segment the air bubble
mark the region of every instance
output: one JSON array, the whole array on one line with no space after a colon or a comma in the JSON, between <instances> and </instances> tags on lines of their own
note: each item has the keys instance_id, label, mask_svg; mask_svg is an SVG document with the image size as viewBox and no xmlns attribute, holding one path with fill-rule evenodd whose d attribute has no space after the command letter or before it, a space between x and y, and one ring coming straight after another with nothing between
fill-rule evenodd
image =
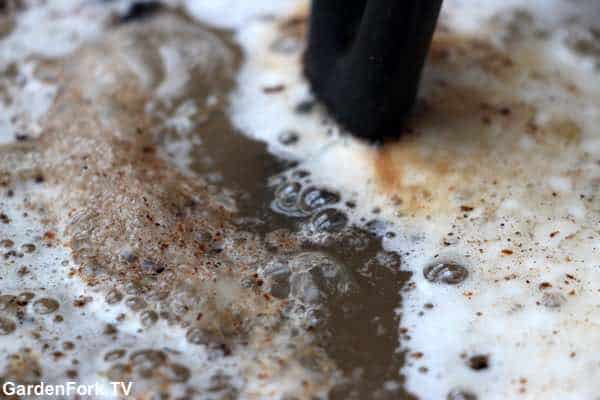
<instances>
[{"instance_id":1,"label":"air bubble","mask_svg":"<svg viewBox=\"0 0 600 400\"><path fill-rule=\"evenodd\" d=\"M302 179L307 177L311 175L312 174L308 171L300 169L298 169L291 173L292 178L298 179Z\"/></svg>"},{"instance_id":2,"label":"air bubble","mask_svg":"<svg viewBox=\"0 0 600 400\"><path fill-rule=\"evenodd\" d=\"M149 327L153 325L157 322L158 318L158 314L154 311L150 310L145 310L147 311L143 311L140 315L140 320L141 324L145 327Z\"/></svg>"},{"instance_id":3,"label":"air bubble","mask_svg":"<svg viewBox=\"0 0 600 400\"><path fill-rule=\"evenodd\" d=\"M274 260L267 265L262 272L263 277L266 279L269 293L275 297L283 299L288 297L289 293L289 286L290 270L288 264L283 260Z\"/></svg>"},{"instance_id":4,"label":"air bubble","mask_svg":"<svg viewBox=\"0 0 600 400\"><path fill-rule=\"evenodd\" d=\"M289 206L293 205L297 202L299 193L301 189L301 185L296 182L286 182L281 185L276 191L275 196L280 200L282 204L289 205Z\"/></svg>"},{"instance_id":5,"label":"air bubble","mask_svg":"<svg viewBox=\"0 0 600 400\"><path fill-rule=\"evenodd\" d=\"M349 272L344 265L339 263L335 260L321 253L316 252L300 253L291 259L289 264L291 273L290 280L290 293L291 297L305 304L318 304L332 298L346 295L355 288L355 284Z\"/></svg>"},{"instance_id":6,"label":"air bubble","mask_svg":"<svg viewBox=\"0 0 600 400\"><path fill-rule=\"evenodd\" d=\"M206 337L200 328L195 327L189 329L186 334L186 338L189 343L197 345L202 345L207 343Z\"/></svg>"},{"instance_id":7,"label":"air bubble","mask_svg":"<svg viewBox=\"0 0 600 400\"><path fill-rule=\"evenodd\" d=\"M468 276L468 272L466 268L454 262L436 262L424 268L423 273L425 278L432 283L442 283L452 285L458 284L464 281Z\"/></svg>"},{"instance_id":8,"label":"air bubble","mask_svg":"<svg viewBox=\"0 0 600 400\"><path fill-rule=\"evenodd\" d=\"M15 322L8 318L0 316L0 335L7 335L15 331L16 330L16 326Z\"/></svg>"},{"instance_id":9,"label":"air bubble","mask_svg":"<svg viewBox=\"0 0 600 400\"><path fill-rule=\"evenodd\" d=\"M298 133L294 131L289 130L281 133L278 137L279 142L282 144L287 146L295 144L299 141L300 137Z\"/></svg>"},{"instance_id":10,"label":"air bubble","mask_svg":"<svg viewBox=\"0 0 600 400\"><path fill-rule=\"evenodd\" d=\"M190 370L186 367L180 364L173 363L169 365L166 371L167 379L172 382L177 383L184 383L189 380L190 376Z\"/></svg>"},{"instance_id":11,"label":"air bubble","mask_svg":"<svg viewBox=\"0 0 600 400\"><path fill-rule=\"evenodd\" d=\"M107 294L105 298L105 300L108 304L113 305L119 303L123 298L123 296L121 292L115 289L111 289Z\"/></svg>"},{"instance_id":12,"label":"air bubble","mask_svg":"<svg viewBox=\"0 0 600 400\"><path fill-rule=\"evenodd\" d=\"M16 297L16 301L17 305L22 306L26 306L35 296L35 294L31 292L22 292Z\"/></svg>"},{"instance_id":13,"label":"air bubble","mask_svg":"<svg viewBox=\"0 0 600 400\"><path fill-rule=\"evenodd\" d=\"M8 311L15 308L17 299L16 296L12 295L0 295L0 311Z\"/></svg>"},{"instance_id":14,"label":"air bubble","mask_svg":"<svg viewBox=\"0 0 600 400\"><path fill-rule=\"evenodd\" d=\"M338 210L334 209L326 209L321 211L314 215L311 221L312 226L315 231L324 232L334 232L342 230L348 223L348 219L346 215L342 212Z\"/></svg>"},{"instance_id":15,"label":"air bubble","mask_svg":"<svg viewBox=\"0 0 600 400\"><path fill-rule=\"evenodd\" d=\"M160 366L166 363L167 359L167 355L162 351L147 349L149 350L143 350L137 351L131 354L130 360L133 365L142 369L150 370Z\"/></svg>"},{"instance_id":16,"label":"air bubble","mask_svg":"<svg viewBox=\"0 0 600 400\"><path fill-rule=\"evenodd\" d=\"M131 373L131 367L124 364L119 363L113 365L107 372L106 374L109 380L114 381L127 381Z\"/></svg>"},{"instance_id":17,"label":"air bubble","mask_svg":"<svg viewBox=\"0 0 600 400\"><path fill-rule=\"evenodd\" d=\"M339 194L323 189L319 189L314 187L310 187L303 191L301 195L300 207L307 212L311 213L322 207L332 205L337 203L341 200Z\"/></svg>"},{"instance_id":18,"label":"air bubble","mask_svg":"<svg viewBox=\"0 0 600 400\"><path fill-rule=\"evenodd\" d=\"M557 309L561 307L566 301L566 299L561 293L557 292L549 292L544 294L542 297L542 304L546 307L550 309Z\"/></svg>"},{"instance_id":19,"label":"air bubble","mask_svg":"<svg viewBox=\"0 0 600 400\"><path fill-rule=\"evenodd\" d=\"M130 308L133 311L139 311L145 308L146 308L147 304L145 300L140 297L128 297L125 302L126 306Z\"/></svg>"},{"instance_id":20,"label":"air bubble","mask_svg":"<svg viewBox=\"0 0 600 400\"><path fill-rule=\"evenodd\" d=\"M60 306L59 302L54 299L50 298L42 298L34 301L33 308L34 312L41 315L50 314L56 311Z\"/></svg>"},{"instance_id":21,"label":"air bubble","mask_svg":"<svg viewBox=\"0 0 600 400\"><path fill-rule=\"evenodd\" d=\"M108 362L112 362L122 358L126 354L126 350L122 349L116 349L105 354L104 359L104 361Z\"/></svg>"},{"instance_id":22,"label":"air bubble","mask_svg":"<svg viewBox=\"0 0 600 400\"><path fill-rule=\"evenodd\" d=\"M297 182L285 182L278 187L275 192L275 198L272 204L272 209L276 212L292 217L301 217L306 215L298 207L299 197L302 186Z\"/></svg>"},{"instance_id":23,"label":"air bubble","mask_svg":"<svg viewBox=\"0 0 600 400\"><path fill-rule=\"evenodd\" d=\"M455 389L451 391L450 391L447 396L447 400L477 400L477 396L470 392L462 389Z\"/></svg>"},{"instance_id":24,"label":"air bubble","mask_svg":"<svg viewBox=\"0 0 600 400\"><path fill-rule=\"evenodd\" d=\"M125 293L129 295L138 295L142 294L145 290L144 286L138 281L129 281L125 286Z\"/></svg>"},{"instance_id":25,"label":"air bubble","mask_svg":"<svg viewBox=\"0 0 600 400\"><path fill-rule=\"evenodd\" d=\"M306 100L297 104L295 108L295 112L299 114L306 114L311 113L315 105L315 101L311 100Z\"/></svg>"},{"instance_id":26,"label":"air bubble","mask_svg":"<svg viewBox=\"0 0 600 400\"><path fill-rule=\"evenodd\" d=\"M24 244L21 246L21 250L26 253L32 253L36 250L36 246L34 244L28 243L29 244Z\"/></svg>"}]
</instances>

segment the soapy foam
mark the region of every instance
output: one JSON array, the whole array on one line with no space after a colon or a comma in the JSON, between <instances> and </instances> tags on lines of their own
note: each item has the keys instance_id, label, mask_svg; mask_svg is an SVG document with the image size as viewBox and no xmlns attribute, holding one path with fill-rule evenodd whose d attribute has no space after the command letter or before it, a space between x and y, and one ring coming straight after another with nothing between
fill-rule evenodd
<instances>
[{"instance_id":1,"label":"soapy foam","mask_svg":"<svg viewBox=\"0 0 600 400\"><path fill-rule=\"evenodd\" d=\"M237 31L248 58L239 76L239 90L233 97L233 120L245 133L267 142L274 153L300 160L299 169L310 171L312 182L340 192L345 200L352 200L358 207L344 210L358 226L372 220L375 206L381 209L375 218L388 222L380 233L395 232L383 238L384 247L402 254L405 268L414 273L398 312L402 314L400 350L407 352L407 365L402 369L408 390L423 399L468 398L468 394L487 399L520 398L593 398L599 389L595 377L597 358L591 350L599 336L595 320L598 275L595 192L597 173L595 166L598 89L593 56L574 51L567 38L582 34L598 12L594 2L491 2L447 1L440 24L451 31L450 38L439 32L422 90L424 99L450 93L452 88L435 90L436 80L449 82L462 90L488 86L480 105L464 95L448 105L433 97L433 106L444 110L419 114L415 123L418 133L380 150L334 132L321 121L328 118L318 109L309 115L293 113L297 103L309 95L301 70L301 50L291 54L273 53L271 44L281 38L285 18L274 22L257 21ZM422 273L426 265L454 262L468 269L468 278L457 286L428 281ZM280 133L289 130L298 132L298 144L286 145L277 140ZM463 112L460 103L467 104L464 113L446 123L444 113ZM264 88L279 84L283 89L274 94ZM449 164L436 166L436 157L449 159ZM472 109L471 105L483 109L481 120ZM490 113L497 113L509 119L505 122ZM423 312L425 303L433 305Z\"/></svg>"},{"instance_id":2,"label":"soapy foam","mask_svg":"<svg viewBox=\"0 0 600 400\"><path fill-rule=\"evenodd\" d=\"M395 179L383 184L382 165L396 177L400 154L410 154L400 145L381 158L382 152L340 133L318 105L309 113L291 111L312 98L300 71L301 47L291 46L274 53L275 43L281 43L280 20L271 18L304 7L296 2L246 2L223 11L221 2L185 2L199 20L236 29L239 42L244 46L247 60L238 78L240 86L233 98L233 120L248 135L266 141L274 154L303 161L298 168L310 170L312 183L340 192L343 200L338 204L354 223L362 226L375 218L383 223L374 225L383 237L384 247L402 254L405 268L415 273L398 311L403 316L400 331L411 339L403 338L399 348L409 354L403 371L408 389L422 398L440 398L463 390L485 398L545 397L550 398L592 398L596 393L594 357L589 351L597 339L594 328L597 237L594 229L598 208L594 199L597 175L595 163L600 147L593 133L596 122L593 56L576 54L565 43L576 27L563 24L570 12L589 20L593 4L581 3L577 9L566 2L487 2L483 4L456 0L446 2L443 20L456 31L485 33L491 42L499 42L496 30L486 31L487 18L499 13L508 17L514 7L529 9L541 26L550 27L551 39L538 42L545 72L556 69L584 90L579 101L551 81L541 87L526 80L517 97L541 107L533 122L561 136L574 136L577 142L557 145L558 153L544 147L544 137L518 135L516 153L527 158L518 160L527 173L490 191L486 181L471 189L481 189L491 207L466 202L477 199L466 192L435 202L422 202L427 212L406 207L394 195L403 196ZM113 321L125 306L109 307L76 278L68 278L68 266L61 266L47 278L61 282L52 291L60 301L66 327L89 329L95 339L79 356L79 360L97 360L97 349L110 347L99 334L106 321ZM16 61L34 52L47 56L66 55L82 42L72 42L71 27L81 28L87 41L100 33L93 18L77 23L91 8L79 13L74 2L50 2L49 7L59 7L66 22L58 27L66 34L55 36L47 54L37 37L43 35L49 15L33 7L29 33L13 34L7 44L30 37L30 45L5 51ZM131 343L149 349L166 342L182 352L171 361L198 367L193 373L196 380L212 376L198 360L209 359L203 347L185 345L185 330L158 325L145 334L136 334L141 325L134 318L118 326L124 333L122 348ZM436 261L453 262L468 268L469 278L457 286L434 284L423 278L422 269ZM210 358L211 368L227 370L231 387L242 389L241 376L259 376L256 365L235 357L230 359ZM300 390L297 377L306 371L294 370L269 384L254 378L245 383L246 394L267 395L286 387L292 393ZM49 222L23 221L12 211L8 217L16 221L7 232L15 243L31 240L17 227L30 226L34 236L43 236ZM29 264L35 270L69 256L65 248L58 244L51 248L39 246L39 257L34 253ZM436 176L407 163L410 173L404 176L409 192ZM33 278L18 278L12 269L1 294L33 289ZM79 368L81 382L93 381L97 370L110 369L100 359ZM39 188L17 189L14 200L3 200L2 209L20 210L24 191L31 190L35 197L42 196ZM70 307L74 293L92 296L83 319ZM490 70L473 69L473 75L452 74L452 78L467 85L478 79L489 79ZM282 132L295 131L299 141L290 146L281 140ZM582 132L563 120L554 125L557 114L570 116ZM488 356L488 369L470 361L473 356ZM190 152L184 139L180 148L171 149L176 156ZM440 187L451 179L430 187L434 196L445 193ZM303 40L288 32L283 33L289 44ZM426 149L419 141L405 146L416 151ZM185 132L184 115L178 115L176 124ZM42 105L31 120L40 119L47 107ZM433 143L439 132L456 128L452 126L430 133ZM358 205L352 211L340 206L348 201ZM90 323L89 315L97 316L100 323ZM485 176L487 170L475 164L476 170ZM290 339L286 335L276 338L281 344ZM425 97L430 93L427 81L424 86ZM238 369L243 364L252 374ZM495 120L489 130L499 129ZM426 303L434 306L422 312ZM183 157L181 167L189 168ZM44 371L54 371L51 363Z\"/></svg>"},{"instance_id":3,"label":"soapy foam","mask_svg":"<svg viewBox=\"0 0 600 400\"><path fill-rule=\"evenodd\" d=\"M202 21L218 27L232 29L238 29L242 28L254 20L260 19L271 18L288 13L293 10L297 3L295 0L257 0L250 2L246 2L238 0L227 0L193 1L183 0L179 2L184 5L187 12Z\"/></svg>"},{"instance_id":4,"label":"soapy foam","mask_svg":"<svg viewBox=\"0 0 600 400\"><path fill-rule=\"evenodd\" d=\"M9 76L13 74L9 71L16 66L16 75L11 79L4 79L0 88L0 143L12 143L18 137L36 138L41 132L40 121L48 110L54 98L57 88L51 76L46 80L41 79L34 73L38 63L27 59L33 56L45 59L51 59L67 55L82 44L98 38L103 33L103 28L112 12L118 11L124 4L117 2L109 6L92 3L83 8L80 0L60 0L38 4L32 0L23 2L23 9L14 18L15 24L9 34L0 41L0 70Z\"/></svg>"}]
</instances>

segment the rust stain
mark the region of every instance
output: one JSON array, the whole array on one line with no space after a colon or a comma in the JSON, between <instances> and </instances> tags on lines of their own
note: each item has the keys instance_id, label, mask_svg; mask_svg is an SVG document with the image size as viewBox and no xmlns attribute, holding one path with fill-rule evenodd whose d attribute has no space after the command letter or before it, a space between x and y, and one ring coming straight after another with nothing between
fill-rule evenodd
<instances>
[{"instance_id":1,"label":"rust stain","mask_svg":"<svg viewBox=\"0 0 600 400\"><path fill-rule=\"evenodd\" d=\"M304 2L298 6L295 11L290 14L291 15L279 23L279 29L282 35L302 39L306 36L308 28L308 23L310 11L309 2Z\"/></svg>"},{"instance_id":2,"label":"rust stain","mask_svg":"<svg viewBox=\"0 0 600 400\"><path fill-rule=\"evenodd\" d=\"M436 35L431 50L429 64L422 83L420 105L409 122L406 130L411 133L378 149L374 161L379 187L382 192L395 199L400 212L410 214L456 213L465 202L477 202L481 198L472 198L475 193L484 198L494 190L495 183L507 178L518 184L522 173L521 160L523 165L529 164L529 154L520 147L523 140L529 138L540 154L545 153L546 159L563 150L564 146L578 141L581 129L576 122L566 116L556 116L542 123L538 121L538 107L519 98L519 87L528 80L556 85L575 96L579 89L563 77L544 68L543 58L535 49L525 47L500 48L483 35L476 37L452 32L442 26Z\"/></svg>"},{"instance_id":3,"label":"rust stain","mask_svg":"<svg viewBox=\"0 0 600 400\"><path fill-rule=\"evenodd\" d=\"M376 168L381 184L385 187L395 187L402 174L401 166L395 166L393 163L392 153L391 150L391 146L386 146L376 153L375 162Z\"/></svg>"}]
</instances>

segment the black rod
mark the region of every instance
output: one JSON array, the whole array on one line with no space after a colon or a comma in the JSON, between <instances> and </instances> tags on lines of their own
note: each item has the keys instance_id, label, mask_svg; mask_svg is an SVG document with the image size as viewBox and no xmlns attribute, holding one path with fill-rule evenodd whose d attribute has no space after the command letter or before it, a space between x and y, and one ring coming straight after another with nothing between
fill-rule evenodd
<instances>
[{"instance_id":1,"label":"black rod","mask_svg":"<svg viewBox=\"0 0 600 400\"><path fill-rule=\"evenodd\" d=\"M415 103L421 74L443 0L313 0L307 50L305 57L305 72L316 95L343 126L357 136L375 140L400 134L402 125Z\"/></svg>"}]
</instances>

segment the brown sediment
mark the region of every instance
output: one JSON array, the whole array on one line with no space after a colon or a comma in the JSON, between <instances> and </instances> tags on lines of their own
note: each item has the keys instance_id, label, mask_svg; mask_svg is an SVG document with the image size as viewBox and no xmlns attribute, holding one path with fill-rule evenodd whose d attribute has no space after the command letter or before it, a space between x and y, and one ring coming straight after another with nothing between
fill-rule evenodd
<instances>
[{"instance_id":1,"label":"brown sediment","mask_svg":"<svg viewBox=\"0 0 600 400\"><path fill-rule=\"evenodd\" d=\"M10 34L14 28L14 23L13 19L9 16L4 15L0 15L0 39Z\"/></svg>"}]
</instances>

